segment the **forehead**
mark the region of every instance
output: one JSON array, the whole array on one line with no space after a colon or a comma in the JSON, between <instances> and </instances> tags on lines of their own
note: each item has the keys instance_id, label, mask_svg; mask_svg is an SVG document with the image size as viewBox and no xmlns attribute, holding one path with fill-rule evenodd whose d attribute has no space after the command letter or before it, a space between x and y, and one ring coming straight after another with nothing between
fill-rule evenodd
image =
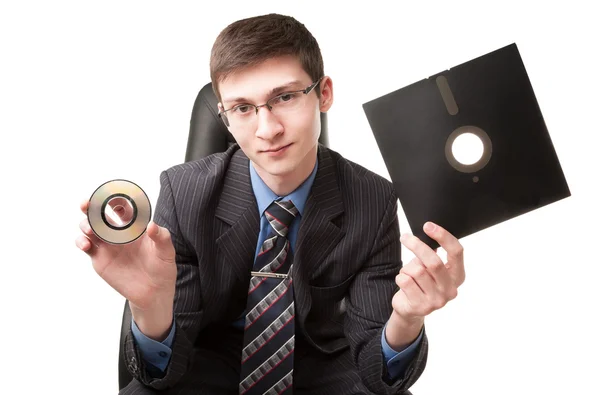
<instances>
[{"instance_id":1,"label":"forehead","mask_svg":"<svg viewBox=\"0 0 600 395\"><path fill-rule=\"evenodd\" d=\"M221 96L223 104L236 102L245 99L249 101L260 101L269 99L273 89L284 86L288 86L293 89L303 89L311 83L310 76L305 72L297 58L290 56L284 56L270 59L263 62L258 65L235 72L219 82L219 92Z\"/></svg>"}]
</instances>

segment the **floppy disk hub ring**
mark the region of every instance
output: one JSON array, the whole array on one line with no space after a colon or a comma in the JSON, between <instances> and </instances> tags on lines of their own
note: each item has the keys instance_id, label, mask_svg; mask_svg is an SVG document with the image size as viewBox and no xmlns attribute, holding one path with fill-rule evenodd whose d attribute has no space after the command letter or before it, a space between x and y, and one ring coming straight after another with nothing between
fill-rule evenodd
<instances>
[{"instance_id":1,"label":"floppy disk hub ring","mask_svg":"<svg viewBox=\"0 0 600 395\"><path fill-rule=\"evenodd\" d=\"M447 139L445 147L445 153L447 161L457 170L464 173L473 173L479 171L487 165L492 155L492 143L487 133L479 127L472 125L465 125L467 126L462 126L454 130ZM480 159L476 162L472 164L464 164L459 162L454 156L452 150L453 144L458 137L467 133L473 134L479 138L483 144L483 153Z\"/></svg>"}]
</instances>

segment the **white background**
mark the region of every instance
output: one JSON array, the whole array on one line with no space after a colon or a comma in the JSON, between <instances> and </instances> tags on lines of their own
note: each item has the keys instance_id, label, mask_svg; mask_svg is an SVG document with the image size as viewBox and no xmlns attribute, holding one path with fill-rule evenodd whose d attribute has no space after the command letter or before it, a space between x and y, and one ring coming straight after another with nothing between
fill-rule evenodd
<instances>
[{"instance_id":1,"label":"white background","mask_svg":"<svg viewBox=\"0 0 600 395\"><path fill-rule=\"evenodd\" d=\"M160 171L184 160L191 110L198 90L209 81L208 63L211 46L221 29L238 18L273 12L291 14L305 24L321 44L327 74L333 78L336 100L329 114L330 145L349 159L389 178L361 106L367 101L516 41L573 196L460 240L465 248L467 279L456 300L426 319L430 348L427 370L412 388L414 394L597 394L600 347L598 317L598 235L597 182L599 90L598 21L590 5L579 1L562 2L560 6L522 1L486 2L379 2L370 0L356 4L319 1L274 5L259 1L228 2L76 1L1 2L0 9L0 158L1 162L0 287L0 370L5 393L116 394L119 333L124 300L95 274L86 255L73 245L82 218L77 205L104 182L114 178L127 178L141 185L155 203L158 193ZM401 231L410 231L400 209Z\"/></svg>"}]
</instances>

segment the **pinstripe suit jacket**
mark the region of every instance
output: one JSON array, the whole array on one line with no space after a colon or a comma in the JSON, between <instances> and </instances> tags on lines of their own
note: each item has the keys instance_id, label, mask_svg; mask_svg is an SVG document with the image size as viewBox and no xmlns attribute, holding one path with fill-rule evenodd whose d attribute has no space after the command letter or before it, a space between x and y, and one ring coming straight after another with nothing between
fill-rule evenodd
<instances>
[{"instance_id":1,"label":"pinstripe suit jacket","mask_svg":"<svg viewBox=\"0 0 600 395\"><path fill-rule=\"evenodd\" d=\"M348 349L365 386L375 394L401 394L417 380L426 365L427 339L424 335L415 357L408 367L404 376L392 383L382 380L387 369L383 360L381 348L382 329L391 314L391 299L397 289L394 280L401 266L397 199L390 182L320 145L318 151L319 166L301 221L295 248L293 271L296 314L296 330L305 340L306 346L326 355ZM155 212L155 222L170 231L176 252L178 274L174 304L176 328L171 359L163 379L153 379L148 376L130 330L125 340L125 355L130 373L145 385L158 389L172 387L190 367L194 346L214 328L230 326L244 310L248 285L258 237L260 219L249 176L249 160L236 144L225 152L172 167L161 174L161 188Z\"/></svg>"}]
</instances>

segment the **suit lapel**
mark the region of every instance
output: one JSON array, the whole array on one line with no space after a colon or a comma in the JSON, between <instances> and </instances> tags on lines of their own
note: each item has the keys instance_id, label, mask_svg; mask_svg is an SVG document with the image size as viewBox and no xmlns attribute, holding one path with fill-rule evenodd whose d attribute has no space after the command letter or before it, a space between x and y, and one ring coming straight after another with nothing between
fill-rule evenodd
<instances>
[{"instance_id":1,"label":"suit lapel","mask_svg":"<svg viewBox=\"0 0 600 395\"><path fill-rule=\"evenodd\" d=\"M319 145L318 157L319 165L311 191L308 197L297 237L292 276L295 284L294 291L298 316L303 321L310 310L311 302L309 287L310 275L327 256L343 237L344 232L337 226L332 221L344 212L342 197L337 182L335 164L327 149ZM216 216L229 226L216 241L218 247L226 258L224 265L229 265L241 282L248 282L258 239L260 224L256 200L251 185L249 170L249 161L241 149L234 153L225 176L223 187L216 211Z\"/></svg>"},{"instance_id":2,"label":"suit lapel","mask_svg":"<svg viewBox=\"0 0 600 395\"><path fill-rule=\"evenodd\" d=\"M336 170L336 165L327 149L319 144L318 158L319 164L313 185L306 204L299 230L295 251L292 277L296 285L294 289L297 312L301 320L305 319L310 309L311 301L309 291L309 282L311 275L318 266L329 254L345 233L337 226L332 221L344 212L342 197L337 183Z\"/></svg>"},{"instance_id":3,"label":"suit lapel","mask_svg":"<svg viewBox=\"0 0 600 395\"><path fill-rule=\"evenodd\" d=\"M235 274L243 281L248 281L258 239L260 224L256 200L251 185L249 170L249 161L241 149L234 153L224 178L223 188L215 214L218 218L230 226L216 241L217 245L227 259L224 265L230 265Z\"/></svg>"}]
</instances>

